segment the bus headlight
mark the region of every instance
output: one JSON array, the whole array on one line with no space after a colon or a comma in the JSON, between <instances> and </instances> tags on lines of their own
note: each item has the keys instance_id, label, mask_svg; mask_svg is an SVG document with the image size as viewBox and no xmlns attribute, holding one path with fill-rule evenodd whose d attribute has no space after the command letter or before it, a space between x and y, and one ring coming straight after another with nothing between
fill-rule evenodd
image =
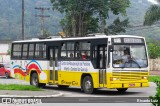
<instances>
[{"instance_id":1,"label":"bus headlight","mask_svg":"<svg viewBox=\"0 0 160 106\"><path fill-rule=\"evenodd\" d=\"M148 77L144 76L143 75L142 79L148 79Z\"/></svg>"},{"instance_id":2,"label":"bus headlight","mask_svg":"<svg viewBox=\"0 0 160 106\"><path fill-rule=\"evenodd\" d=\"M115 81L120 79L118 78L116 78L112 77L111 76L110 81Z\"/></svg>"}]
</instances>

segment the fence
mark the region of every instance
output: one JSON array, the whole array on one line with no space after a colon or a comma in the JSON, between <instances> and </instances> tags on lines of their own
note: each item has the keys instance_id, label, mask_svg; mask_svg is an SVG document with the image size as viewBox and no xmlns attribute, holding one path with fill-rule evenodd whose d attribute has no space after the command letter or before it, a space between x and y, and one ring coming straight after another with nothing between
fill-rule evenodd
<instances>
[{"instance_id":1,"label":"fence","mask_svg":"<svg viewBox=\"0 0 160 106\"><path fill-rule=\"evenodd\" d=\"M160 71L160 58L156 59L149 59L150 71Z\"/></svg>"}]
</instances>

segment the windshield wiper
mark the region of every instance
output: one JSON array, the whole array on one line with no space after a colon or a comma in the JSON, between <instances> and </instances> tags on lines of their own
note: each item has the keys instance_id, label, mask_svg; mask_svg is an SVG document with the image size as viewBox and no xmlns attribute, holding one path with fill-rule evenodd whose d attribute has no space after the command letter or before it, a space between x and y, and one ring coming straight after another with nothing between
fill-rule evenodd
<instances>
[{"instance_id":1,"label":"windshield wiper","mask_svg":"<svg viewBox=\"0 0 160 106\"><path fill-rule=\"evenodd\" d=\"M142 68L139 63L138 63L134 57L132 57L131 60L136 63L139 67L140 68Z\"/></svg>"},{"instance_id":2,"label":"windshield wiper","mask_svg":"<svg viewBox=\"0 0 160 106\"><path fill-rule=\"evenodd\" d=\"M125 68L126 63L130 63L130 67L132 63L133 62L137 64L139 68L142 68L138 62L137 62L133 57L129 59L128 62L125 62L123 67L121 68ZM132 61L132 62L131 63L131 61Z\"/></svg>"}]
</instances>

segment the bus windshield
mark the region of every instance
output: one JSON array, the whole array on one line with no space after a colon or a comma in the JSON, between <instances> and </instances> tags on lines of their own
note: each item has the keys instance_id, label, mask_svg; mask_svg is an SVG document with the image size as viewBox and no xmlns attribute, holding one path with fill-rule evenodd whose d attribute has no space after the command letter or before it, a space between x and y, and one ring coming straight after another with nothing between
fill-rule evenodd
<instances>
[{"instance_id":1,"label":"bus windshield","mask_svg":"<svg viewBox=\"0 0 160 106\"><path fill-rule=\"evenodd\" d=\"M114 45L113 58L113 67L116 68L146 68L148 66L147 57L145 46L146 45L135 45L131 44L133 45Z\"/></svg>"}]
</instances>

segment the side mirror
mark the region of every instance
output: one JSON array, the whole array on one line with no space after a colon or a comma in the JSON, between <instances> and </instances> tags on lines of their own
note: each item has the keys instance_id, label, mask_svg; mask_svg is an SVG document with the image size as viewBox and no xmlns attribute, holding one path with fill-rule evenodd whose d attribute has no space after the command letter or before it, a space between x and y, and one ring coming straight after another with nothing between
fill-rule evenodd
<instances>
[{"instance_id":1,"label":"side mirror","mask_svg":"<svg viewBox=\"0 0 160 106\"><path fill-rule=\"evenodd\" d=\"M109 45L109 51L112 52L114 51L114 46L113 45Z\"/></svg>"}]
</instances>

